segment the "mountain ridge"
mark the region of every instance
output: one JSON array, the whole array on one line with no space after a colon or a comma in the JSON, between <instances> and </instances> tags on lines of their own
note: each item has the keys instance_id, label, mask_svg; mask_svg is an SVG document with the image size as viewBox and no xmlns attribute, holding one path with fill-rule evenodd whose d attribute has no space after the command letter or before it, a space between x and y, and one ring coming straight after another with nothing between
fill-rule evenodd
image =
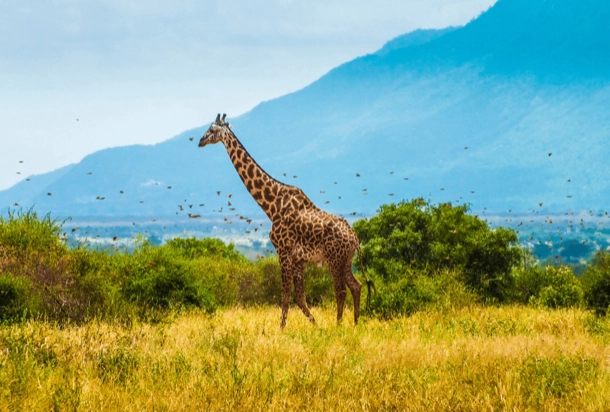
<instances>
[{"instance_id":1,"label":"mountain ridge","mask_svg":"<svg viewBox=\"0 0 610 412\"><path fill-rule=\"evenodd\" d=\"M391 40L377 51L340 65L299 91L259 104L249 112L230 120L238 137L259 164L273 176L301 188L320 206L332 212L370 214L384 203L421 196L432 200L471 204L474 210L542 210L555 211L604 208L609 199L603 177L610 169L605 160L609 156L610 116L602 110L610 104L610 28L600 25L610 14L610 6L586 0L577 4L564 0L502 0L463 27L409 33ZM189 130L156 145L115 148L93 153L61 175L45 176L48 183L36 196L25 196L22 183L0 193L0 205L36 203L37 207L57 213L87 215L184 214L177 205L204 204L201 213L227 213L227 193L242 214L261 213L241 183L222 147L195 147L207 125Z\"/></svg>"}]
</instances>

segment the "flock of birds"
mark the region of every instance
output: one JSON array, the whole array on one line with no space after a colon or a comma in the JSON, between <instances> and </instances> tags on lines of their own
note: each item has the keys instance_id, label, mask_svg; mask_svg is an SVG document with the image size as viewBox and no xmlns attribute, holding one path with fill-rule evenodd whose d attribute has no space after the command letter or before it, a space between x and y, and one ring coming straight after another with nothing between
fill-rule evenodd
<instances>
[{"instance_id":1,"label":"flock of birds","mask_svg":"<svg viewBox=\"0 0 610 412\"><path fill-rule=\"evenodd\" d=\"M231 200L233 195L228 193L225 197L227 204L211 211L222 215L222 222L227 225L222 231L227 231L226 227L233 228L240 226L244 235L250 235L258 232L258 235L264 235L264 223L259 219L252 218L238 212ZM539 217L528 219L523 217L505 218L504 222L510 226L514 226L518 234L526 228L547 227L546 233L550 232L550 227L554 224L553 217L547 215L543 219ZM191 203L186 199L181 203L177 204L176 216L184 212L189 219L209 218L211 214L203 214L193 209L194 207L203 208L205 203L195 202ZM579 230L592 229L586 227L587 222L581 217L579 222L571 218L574 212L566 212L563 232L568 236L574 229ZM552 240L535 239L535 235L523 240L540 244L550 244L549 250L553 249ZM610 218L607 211L600 214L590 210L588 214L592 217L599 217ZM67 234L77 235L78 227L72 227L69 231L63 233L62 239L67 240ZM596 235L601 236L604 229L603 222L599 222L597 228ZM368 188L361 188L361 195L368 195ZM97 196L94 200L101 201L106 200L106 196ZM583 245L588 242L596 243L595 240L586 239L581 241ZM349 213L349 216L364 216L354 211ZM86 231L85 235L100 238L99 234L90 234ZM110 237L116 243L119 239L118 235ZM120 189L117 194L124 195L126 190ZM539 211L533 208L532 213L539 216ZM222 193L220 189L215 192L219 198ZM355 173L355 178L361 178L361 173ZM544 202L539 202L537 207L542 208ZM390 192L388 197L394 197L396 193ZM320 190L320 194L325 195L327 190ZM474 195L476 190L469 190L470 195ZM454 202L459 203L464 199L461 197ZM488 222L493 225L496 219L492 219ZM153 219L148 222L156 223L158 219ZM403 181L408 181L410 177L403 177ZM47 196L53 196L53 192L47 192ZM323 204L329 204L331 200L325 200ZM166 190L172 190L172 186L168 185ZM19 203L15 201L14 206L19 207ZM562 229L558 228L557 232L562 234ZM19 160L20 165L24 164L24 160ZM552 157L552 152L548 152L548 157ZM94 175L91 170L86 175ZM394 171L389 171L389 175L394 175ZM297 179L298 175L293 175L292 179ZM446 189L442 187L438 189L442 192ZM194 137L190 137L188 141L193 141ZM465 146L463 150L468 150L469 146ZM571 179L567 179L566 183L571 183ZM24 181L31 181L30 176ZM560 241L563 241L563 236L559 236ZM483 216L486 211L486 207L482 212ZM287 177L287 173L283 173L283 177ZM155 182L155 185L160 185L160 182ZM572 195L567 195L567 198L572 198ZM139 200L140 205L145 200ZM182 232L187 235L187 229ZM213 218L207 220L214 222ZM239 224L231 226L234 222ZM21 170L16 172L21 175ZM337 180L332 184L337 185ZM338 196L338 201L343 197ZM509 209L508 214L513 213ZM134 221L133 226L138 225ZM557 228L557 217L555 217L556 223ZM210 230L209 226L205 229Z\"/></svg>"}]
</instances>

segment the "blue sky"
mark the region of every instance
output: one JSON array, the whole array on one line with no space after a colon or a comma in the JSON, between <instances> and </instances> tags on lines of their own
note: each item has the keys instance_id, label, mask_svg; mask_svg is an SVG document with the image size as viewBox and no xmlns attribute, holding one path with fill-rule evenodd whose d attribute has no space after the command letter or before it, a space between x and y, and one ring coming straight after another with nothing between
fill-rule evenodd
<instances>
[{"instance_id":1,"label":"blue sky","mask_svg":"<svg viewBox=\"0 0 610 412\"><path fill-rule=\"evenodd\" d=\"M0 153L0 191L11 186L28 175L44 173L80 160L88 154L103 148L133 144L149 144L163 141L187 129L211 122L217 112L222 111L233 117L248 111L258 103L302 88L341 63L376 50L392 38L419 28L436 28L465 24L491 6L496 0L423 0L381 1L357 0L318 1L262 0L257 1L231 0L220 2L179 0L167 2L153 0L29 1L0 0L0 117L2 149Z\"/></svg>"}]
</instances>

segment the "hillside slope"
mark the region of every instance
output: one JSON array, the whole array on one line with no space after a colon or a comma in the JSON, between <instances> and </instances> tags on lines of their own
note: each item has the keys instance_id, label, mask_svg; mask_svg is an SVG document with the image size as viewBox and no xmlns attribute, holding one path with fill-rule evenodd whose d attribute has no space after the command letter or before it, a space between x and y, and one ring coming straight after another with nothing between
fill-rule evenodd
<instances>
[{"instance_id":1,"label":"hillside slope","mask_svg":"<svg viewBox=\"0 0 610 412\"><path fill-rule=\"evenodd\" d=\"M394 39L377 52L341 65L304 89L261 104L238 118L230 120L237 135L262 167L278 179L299 186L324 209L340 213L372 213L382 203L421 196L437 201L470 202L474 210L537 210L556 211L603 208L610 201L605 178L610 172L610 113L610 24L610 3L588 0L502 0L465 26L437 31L419 31ZM191 205L199 213L229 212L230 206L243 214L259 214L221 146L197 149L197 143L207 124L153 146L133 146L109 149L94 153L64 172L33 177L28 184L44 181L36 190L26 189L26 181L0 193L0 206L36 204L37 210L67 215L153 215L182 213L177 205ZM216 113L208 113L202 121L212 121ZM232 194L229 207L226 194Z\"/></svg>"}]
</instances>

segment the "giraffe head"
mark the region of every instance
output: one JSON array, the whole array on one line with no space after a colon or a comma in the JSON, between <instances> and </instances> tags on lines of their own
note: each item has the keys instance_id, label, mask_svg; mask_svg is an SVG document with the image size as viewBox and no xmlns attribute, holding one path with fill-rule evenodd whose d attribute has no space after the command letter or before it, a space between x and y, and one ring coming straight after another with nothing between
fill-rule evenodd
<instances>
[{"instance_id":1,"label":"giraffe head","mask_svg":"<svg viewBox=\"0 0 610 412\"><path fill-rule=\"evenodd\" d=\"M220 142L226 142L226 139L232 135L229 123L225 123L226 114L222 115L218 114L215 121L209 128L200 140L198 147L203 147L209 144L214 144Z\"/></svg>"}]
</instances>

